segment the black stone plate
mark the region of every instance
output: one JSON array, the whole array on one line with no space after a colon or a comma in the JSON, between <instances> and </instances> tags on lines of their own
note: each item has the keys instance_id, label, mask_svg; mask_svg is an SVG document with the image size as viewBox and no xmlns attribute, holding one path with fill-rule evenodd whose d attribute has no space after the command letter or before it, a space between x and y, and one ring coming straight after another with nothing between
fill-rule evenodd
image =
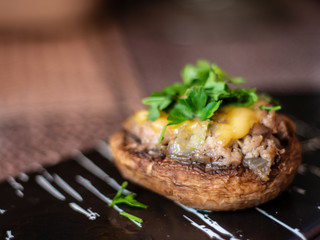
<instances>
[{"instance_id":1,"label":"black stone plate","mask_svg":"<svg viewBox=\"0 0 320 240\"><path fill-rule=\"evenodd\" d=\"M310 103L319 102L320 97L316 94L301 106L301 96L283 97L283 103L287 112L297 119L298 130L304 150L303 157L303 163L292 185L280 196L274 200L258 207L242 211L230 212L206 212L182 207L160 196L129 182L128 189L137 194L137 200L148 205L148 209L137 209L119 205L120 208L134 215L141 217L144 221L141 227L121 215L114 209L109 207L106 202L115 195L116 190L110 186L116 183L110 181L107 175L121 185L124 180L117 170L109 160L108 149L106 142L100 142L95 149L84 154L75 151L74 157L55 165L40 169L39 172L23 173L0 184L0 239L123 239L198 239L319 239L320 229L320 131L317 127L319 110L308 111L308 106L317 106ZM68 189L64 190L65 183L75 191Z\"/></svg>"}]
</instances>

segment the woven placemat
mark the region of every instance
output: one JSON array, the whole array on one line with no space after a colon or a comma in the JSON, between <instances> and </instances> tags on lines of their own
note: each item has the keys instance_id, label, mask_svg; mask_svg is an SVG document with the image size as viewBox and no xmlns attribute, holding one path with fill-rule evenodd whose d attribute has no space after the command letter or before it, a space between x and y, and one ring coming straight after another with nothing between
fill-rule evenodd
<instances>
[{"instance_id":1,"label":"woven placemat","mask_svg":"<svg viewBox=\"0 0 320 240\"><path fill-rule=\"evenodd\" d=\"M115 25L110 24L100 28L88 29L75 35L56 38L26 37L16 36L0 39L0 80L0 179L29 170L44 164L53 164L69 154L75 149L87 149L100 139L107 139L110 134L120 127L120 122L135 109L139 108L141 95L137 80L137 75L134 71L123 43L121 34Z\"/></svg>"}]
</instances>

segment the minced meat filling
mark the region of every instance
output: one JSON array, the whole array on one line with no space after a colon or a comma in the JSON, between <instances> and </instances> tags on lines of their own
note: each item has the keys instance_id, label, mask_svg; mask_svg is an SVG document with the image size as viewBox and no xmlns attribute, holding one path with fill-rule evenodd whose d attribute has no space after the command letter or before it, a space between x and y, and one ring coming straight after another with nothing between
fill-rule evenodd
<instances>
[{"instance_id":1,"label":"minced meat filling","mask_svg":"<svg viewBox=\"0 0 320 240\"><path fill-rule=\"evenodd\" d=\"M261 111L258 121L252 126L248 134L239 139L232 140L225 146L219 143L219 139L214 134L214 124L208 124L208 122L199 121L188 125L187 124L179 126L179 128L167 132L160 146L157 143L159 136L154 130L149 121L141 125L130 119L124 124L124 128L133 135L140 139L139 149L151 150L151 149L163 152L168 157L186 162L186 161L199 162L219 167L234 167L242 165L250 169L264 181L267 181L271 168L278 156L285 152L285 147L281 143L286 142L294 130L293 123L285 117L277 114L273 111Z\"/></svg>"}]
</instances>

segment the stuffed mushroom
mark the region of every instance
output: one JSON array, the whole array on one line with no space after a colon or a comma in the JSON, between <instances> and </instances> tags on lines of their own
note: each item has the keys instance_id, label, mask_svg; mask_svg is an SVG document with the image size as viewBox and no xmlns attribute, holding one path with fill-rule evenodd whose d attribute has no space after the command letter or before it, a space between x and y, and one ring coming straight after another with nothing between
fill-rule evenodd
<instances>
[{"instance_id":1,"label":"stuffed mushroom","mask_svg":"<svg viewBox=\"0 0 320 240\"><path fill-rule=\"evenodd\" d=\"M258 205L275 198L289 186L294 177L301 160L301 148L296 136L294 123L287 117L276 112L281 106L266 95L257 95L255 89L231 88L231 84L235 85L243 82L243 78L232 78L224 72L217 66L206 61L198 61L197 66L187 65L182 72L183 82L174 84L166 87L160 92L156 92L142 101L150 106L149 110L142 110L135 113L123 123L123 128L111 137L110 144L116 165L124 177L172 200L195 208L219 211L244 209Z\"/></svg>"}]
</instances>

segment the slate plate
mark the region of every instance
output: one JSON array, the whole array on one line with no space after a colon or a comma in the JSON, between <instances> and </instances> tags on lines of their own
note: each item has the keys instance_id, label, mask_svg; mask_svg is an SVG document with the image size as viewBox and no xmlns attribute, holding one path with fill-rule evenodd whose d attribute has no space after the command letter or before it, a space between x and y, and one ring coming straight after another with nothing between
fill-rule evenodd
<instances>
[{"instance_id":1,"label":"slate plate","mask_svg":"<svg viewBox=\"0 0 320 240\"><path fill-rule=\"evenodd\" d=\"M148 209L144 210L134 209L119 204L120 208L143 219L142 227L120 215L116 210L108 207L107 203L115 194L118 187L124 180L111 162L107 143L102 141L92 151L85 153L75 152L73 157L56 165L40 169L36 172L28 173L22 173L14 178L10 177L4 182L0 183L0 239L172 239L286 239L314 239L319 237L320 231L320 150L319 131L317 127L317 110L305 115L294 114L298 107L293 107L293 112L288 108L290 113L301 117L305 116L308 123L297 119L298 131L303 144L303 163L292 185L278 198L257 208L234 212L206 212L180 206L156 194L130 183L128 189L136 193L138 200L148 205ZM300 96L283 98L285 106L289 106L300 100ZM319 101L319 95L312 99Z\"/></svg>"}]
</instances>

